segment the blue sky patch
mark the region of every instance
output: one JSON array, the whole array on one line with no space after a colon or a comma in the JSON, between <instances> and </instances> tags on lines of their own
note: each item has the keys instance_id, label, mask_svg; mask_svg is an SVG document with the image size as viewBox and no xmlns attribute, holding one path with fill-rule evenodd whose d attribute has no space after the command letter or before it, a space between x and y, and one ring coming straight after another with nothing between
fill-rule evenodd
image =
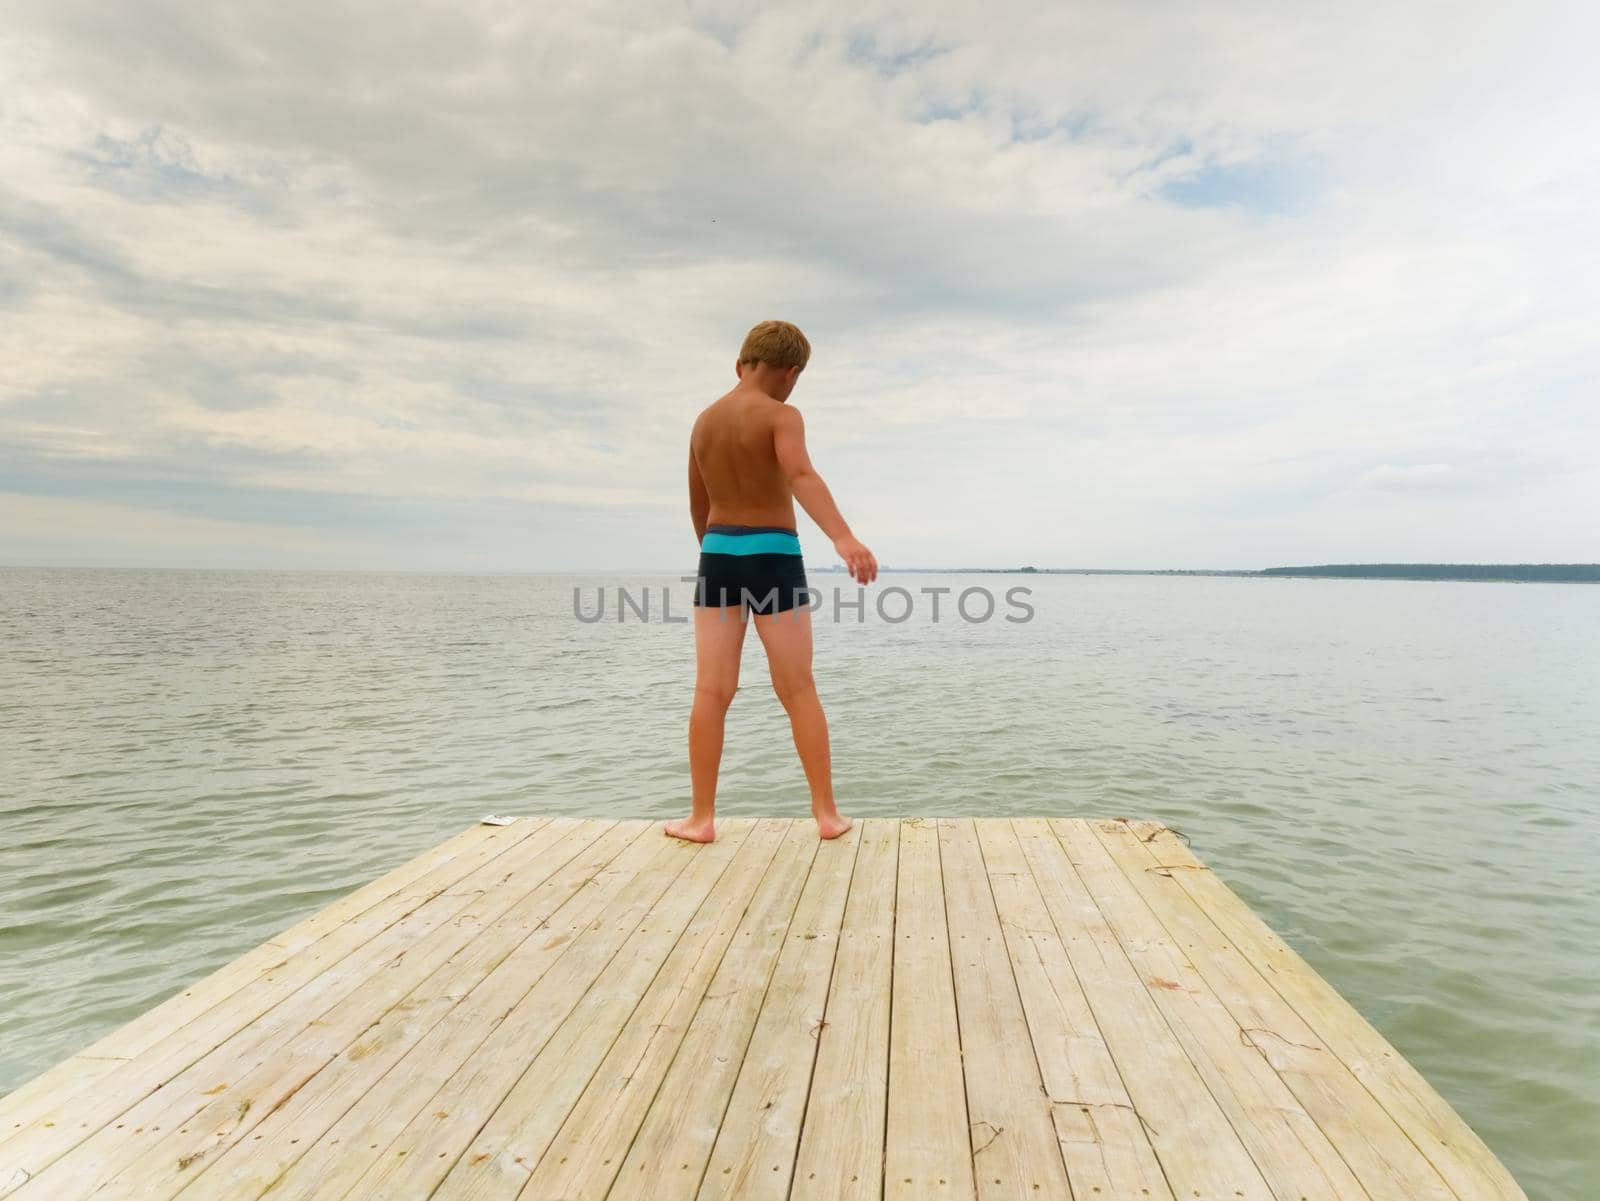
<instances>
[{"instance_id":1,"label":"blue sky patch","mask_svg":"<svg viewBox=\"0 0 1600 1201\"><path fill-rule=\"evenodd\" d=\"M909 48L894 50L881 45L872 33L854 35L847 44L846 59L853 65L871 67L881 78L892 78L923 63L948 52L951 47L938 44L931 38Z\"/></svg>"},{"instance_id":2,"label":"blue sky patch","mask_svg":"<svg viewBox=\"0 0 1600 1201\"><path fill-rule=\"evenodd\" d=\"M1020 144L1048 140L1060 135L1069 140L1076 141L1088 135L1098 122L1099 115L1095 110L1087 108L1074 109L1053 118L1034 109L1022 109L1013 107L1009 113L1012 128L1011 140Z\"/></svg>"},{"instance_id":3,"label":"blue sky patch","mask_svg":"<svg viewBox=\"0 0 1600 1201\"><path fill-rule=\"evenodd\" d=\"M1282 214L1302 210L1321 190L1319 171L1311 161L1286 156L1268 155L1255 159L1233 164L1207 163L1190 174L1166 182L1155 192L1158 197L1180 207L1193 209L1234 207L1260 214Z\"/></svg>"},{"instance_id":4,"label":"blue sky patch","mask_svg":"<svg viewBox=\"0 0 1600 1201\"><path fill-rule=\"evenodd\" d=\"M71 151L65 157L84 168L91 182L135 202L158 203L193 201L220 201L264 218L277 211L274 202L259 189L226 174L209 174L199 163L186 139L160 125L148 126L132 139L121 139L100 133L88 149Z\"/></svg>"},{"instance_id":5,"label":"blue sky patch","mask_svg":"<svg viewBox=\"0 0 1600 1201\"><path fill-rule=\"evenodd\" d=\"M974 90L962 101L957 103L944 98L930 98L916 111L910 115L910 119L919 124L929 124L940 121L959 121L982 110L986 103L986 99L981 91Z\"/></svg>"}]
</instances>

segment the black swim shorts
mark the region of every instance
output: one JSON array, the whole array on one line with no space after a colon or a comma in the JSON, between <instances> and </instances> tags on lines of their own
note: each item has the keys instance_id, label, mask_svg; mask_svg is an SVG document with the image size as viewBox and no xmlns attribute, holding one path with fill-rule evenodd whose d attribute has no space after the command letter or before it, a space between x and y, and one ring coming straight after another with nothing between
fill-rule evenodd
<instances>
[{"instance_id":1,"label":"black swim shorts","mask_svg":"<svg viewBox=\"0 0 1600 1201\"><path fill-rule=\"evenodd\" d=\"M809 603L809 592L796 530L789 528L710 524L702 540L694 606L706 607L738 606L762 614L784 612Z\"/></svg>"}]
</instances>

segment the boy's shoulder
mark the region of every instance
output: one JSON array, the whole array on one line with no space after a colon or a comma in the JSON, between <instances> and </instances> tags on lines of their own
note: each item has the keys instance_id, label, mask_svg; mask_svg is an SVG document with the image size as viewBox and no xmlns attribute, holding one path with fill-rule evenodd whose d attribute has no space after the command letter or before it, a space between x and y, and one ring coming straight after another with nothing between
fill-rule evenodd
<instances>
[{"instance_id":1,"label":"boy's shoulder","mask_svg":"<svg viewBox=\"0 0 1600 1201\"><path fill-rule=\"evenodd\" d=\"M695 428L701 428L704 424L726 421L735 421L744 424L754 421L774 425L800 421L799 411L787 402L780 402L761 394L735 389L712 402L700 411L695 420Z\"/></svg>"}]
</instances>

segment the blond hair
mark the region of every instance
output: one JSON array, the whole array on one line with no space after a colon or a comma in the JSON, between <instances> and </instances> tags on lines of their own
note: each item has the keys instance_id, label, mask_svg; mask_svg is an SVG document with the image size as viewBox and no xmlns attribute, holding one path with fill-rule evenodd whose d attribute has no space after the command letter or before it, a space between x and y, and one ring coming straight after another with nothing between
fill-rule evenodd
<instances>
[{"instance_id":1,"label":"blond hair","mask_svg":"<svg viewBox=\"0 0 1600 1201\"><path fill-rule=\"evenodd\" d=\"M767 320L755 325L747 334L739 354L739 363L765 362L779 368L794 366L804 367L808 361L811 347L808 340L798 327L788 322L776 320Z\"/></svg>"}]
</instances>

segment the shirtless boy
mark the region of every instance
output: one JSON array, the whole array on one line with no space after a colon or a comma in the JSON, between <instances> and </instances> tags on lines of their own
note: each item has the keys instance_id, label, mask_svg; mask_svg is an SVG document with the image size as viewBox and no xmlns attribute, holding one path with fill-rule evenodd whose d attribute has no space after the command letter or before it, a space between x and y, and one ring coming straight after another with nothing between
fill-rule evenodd
<instances>
[{"instance_id":1,"label":"shirtless boy","mask_svg":"<svg viewBox=\"0 0 1600 1201\"><path fill-rule=\"evenodd\" d=\"M801 414L786 403L809 357L810 344L798 328L784 321L764 321L749 331L736 362L737 386L700 413L691 433L688 472L690 514L701 549L695 598L696 684L688 726L693 808L689 818L666 822L665 834L702 843L714 839L714 801L724 737L725 715L736 689L747 620L753 620L765 650L774 689L786 712L811 795L811 807L822 838L836 838L852 827L852 820L839 814L833 796L828 728L812 675L812 622L794 510L795 499L828 537L854 580L866 585L877 577L877 562L869 549L854 537L806 452Z\"/></svg>"}]
</instances>

